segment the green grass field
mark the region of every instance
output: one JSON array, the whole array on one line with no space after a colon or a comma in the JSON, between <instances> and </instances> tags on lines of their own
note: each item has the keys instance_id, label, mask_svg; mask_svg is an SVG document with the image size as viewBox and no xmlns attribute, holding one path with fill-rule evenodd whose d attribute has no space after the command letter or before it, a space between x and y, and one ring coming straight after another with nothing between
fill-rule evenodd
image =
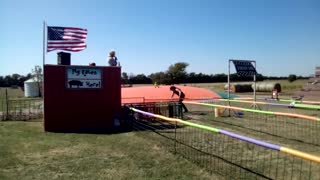
<instances>
[{"instance_id":1,"label":"green grass field","mask_svg":"<svg viewBox=\"0 0 320 180\"><path fill-rule=\"evenodd\" d=\"M20 88L14 89L12 88L0 88L0 99L5 98L6 96L6 89L7 89L7 94L9 98L22 98L24 97L24 93Z\"/></svg>"},{"instance_id":2,"label":"green grass field","mask_svg":"<svg viewBox=\"0 0 320 180\"><path fill-rule=\"evenodd\" d=\"M49 179L221 179L221 177L209 173L192 162L168 152L156 138L150 138L155 134L148 132L133 132L117 134L77 134L47 133L43 132L43 122L12 122L8 121L4 122L0 122L0 179L44 179L49 177ZM217 121L212 121L211 116L195 114L188 114L194 122L202 123L258 138L264 140L292 147L309 152L314 152L314 148L309 146L280 138L269 137L265 134L252 132L243 128L231 126ZM286 81L280 82L284 92L290 94L300 89L306 81L299 80L292 83ZM223 87L225 83L206 83L202 84L188 84L194 86L201 87L216 91L223 91ZM19 89L8 89L9 98L23 100L23 92ZM205 108L197 109L190 108L191 111L205 111ZM4 89L0 87L0 97L3 97Z\"/></svg>"},{"instance_id":3,"label":"green grass field","mask_svg":"<svg viewBox=\"0 0 320 180\"><path fill-rule=\"evenodd\" d=\"M308 82L309 81L304 79L300 79L293 82L289 82L288 80L267 80L262 82L276 82L281 84L282 90L282 94L291 95L295 92L300 90L304 85L304 84ZM224 87L226 83L196 83L194 84L186 84L188 85L197 87L206 88L215 91L224 91ZM235 82L230 82L233 83L237 83ZM265 94L267 93L263 93L261 94Z\"/></svg>"},{"instance_id":4,"label":"green grass field","mask_svg":"<svg viewBox=\"0 0 320 180\"><path fill-rule=\"evenodd\" d=\"M166 141L168 148L177 153L198 164L209 172L219 173L228 179L261 179L254 174L243 169L248 168L253 172L262 174L273 179L319 179L320 164L315 163L274 150L269 149L239 140L220 134L185 126L181 126L176 129L172 128L163 128L170 126L165 124L163 120L146 121L142 119L139 124L145 123L148 124L140 128L147 128L151 127L159 129L156 131L171 139L177 139L178 143ZM313 141L319 143L319 138L315 132L318 126L314 126L299 119L293 119L275 118L273 115L266 119L266 115L254 115L245 112L245 116L240 118L232 117L223 117L215 118L213 112L213 108L195 105L188 105L189 113L184 114L184 119L190 122L206 125L236 133L242 135L278 145L291 148L315 155L319 156L320 146L308 143ZM221 161L217 157L218 156L229 162ZM230 161L238 165L234 166ZM166 115L162 111L161 114Z\"/></svg>"},{"instance_id":5,"label":"green grass field","mask_svg":"<svg viewBox=\"0 0 320 180\"><path fill-rule=\"evenodd\" d=\"M5 112L8 110L10 112L16 111L20 111L32 109L39 109L39 105L41 104L42 98L28 98L24 97L24 93L20 88L16 89L10 88L0 88L0 112ZM7 103L9 105L7 110Z\"/></svg>"},{"instance_id":6,"label":"green grass field","mask_svg":"<svg viewBox=\"0 0 320 180\"><path fill-rule=\"evenodd\" d=\"M316 122L306 120L297 118L293 118L268 115L254 113L244 112L242 117L227 117L228 111L226 110L223 117L215 117L213 108L204 106L194 105L188 105L188 108L191 112L186 115L190 121L227 130L244 135L265 141L299 150L320 156L320 136L317 136L317 133L320 129L320 124ZM275 111L287 112L292 113L294 109L274 107L271 107L266 110ZM298 113L312 116L313 111L309 112L308 110L302 110ZM243 104L239 103L233 103L232 106L243 107ZM250 104L244 104L249 108ZM233 115L234 111L231 111L231 115ZM317 142L314 144L310 143L312 142Z\"/></svg>"},{"instance_id":7,"label":"green grass field","mask_svg":"<svg viewBox=\"0 0 320 180\"><path fill-rule=\"evenodd\" d=\"M147 132L133 132L117 134L77 134L47 133L43 132L43 122L0 122L0 179L86 179L215 179L215 176L208 173L192 163L178 156L176 156L168 152L156 141L148 140Z\"/></svg>"}]
</instances>

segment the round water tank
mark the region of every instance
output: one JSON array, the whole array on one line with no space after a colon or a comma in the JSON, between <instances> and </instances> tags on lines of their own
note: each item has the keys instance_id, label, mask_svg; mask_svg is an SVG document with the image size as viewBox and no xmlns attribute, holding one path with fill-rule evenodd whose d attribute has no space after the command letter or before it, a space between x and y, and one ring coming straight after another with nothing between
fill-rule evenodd
<instances>
[{"instance_id":1,"label":"round water tank","mask_svg":"<svg viewBox=\"0 0 320 180\"><path fill-rule=\"evenodd\" d=\"M34 81L36 80L30 79L24 82L25 97L38 97L39 95L39 91L38 82Z\"/></svg>"}]
</instances>

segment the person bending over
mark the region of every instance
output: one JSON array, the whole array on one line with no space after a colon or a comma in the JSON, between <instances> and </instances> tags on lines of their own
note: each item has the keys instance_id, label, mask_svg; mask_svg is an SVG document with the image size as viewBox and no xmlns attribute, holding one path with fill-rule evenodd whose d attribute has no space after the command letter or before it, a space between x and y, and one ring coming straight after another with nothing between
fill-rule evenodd
<instances>
[{"instance_id":1,"label":"person bending over","mask_svg":"<svg viewBox=\"0 0 320 180\"><path fill-rule=\"evenodd\" d=\"M183 104L183 101L185 97L185 95L180 88L174 87L176 86L172 86L171 85L170 90L173 91L171 98L174 98L172 97L176 94L179 98L179 102L182 106L184 110L184 112L188 112L188 111L187 107Z\"/></svg>"}]
</instances>

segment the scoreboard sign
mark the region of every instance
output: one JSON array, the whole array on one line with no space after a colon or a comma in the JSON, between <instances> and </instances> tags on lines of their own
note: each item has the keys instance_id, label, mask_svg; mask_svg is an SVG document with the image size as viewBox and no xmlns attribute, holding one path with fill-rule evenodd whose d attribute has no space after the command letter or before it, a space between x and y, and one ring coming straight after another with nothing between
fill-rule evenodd
<instances>
[{"instance_id":1,"label":"scoreboard sign","mask_svg":"<svg viewBox=\"0 0 320 180\"><path fill-rule=\"evenodd\" d=\"M67 70L66 87L70 89L98 89L102 88L102 73L101 69L97 68L93 68L75 67L68 67Z\"/></svg>"},{"instance_id":2,"label":"scoreboard sign","mask_svg":"<svg viewBox=\"0 0 320 180\"><path fill-rule=\"evenodd\" d=\"M232 60L235 66L235 68L237 72L237 74L238 74L242 76L252 76L257 74L257 72L255 68L251 62L252 61L238 60Z\"/></svg>"}]
</instances>

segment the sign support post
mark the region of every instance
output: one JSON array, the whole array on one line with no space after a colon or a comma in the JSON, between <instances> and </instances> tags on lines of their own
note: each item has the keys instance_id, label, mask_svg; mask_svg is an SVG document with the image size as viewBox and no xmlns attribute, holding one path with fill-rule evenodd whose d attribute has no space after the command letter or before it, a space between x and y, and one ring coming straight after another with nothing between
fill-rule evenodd
<instances>
[{"instance_id":1,"label":"sign support post","mask_svg":"<svg viewBox=\"0 0 320 180\"><path fill-rule=\"evenodd\" d=\"M254 60L241 60L229 59L228 64L228 103L229 107L230 105L230 62L233 62L235 66L237 73L238 74L244 76L251 76L253 75L254 86L253 90L253 94L254 104L251 105L252 108L253 106L256 110L257 108L259 109L258 105L256 103L256 73L257 75L256 66L256 61ZM230 115L230 109L229 111L229 117ZM253 62L253 66L252 64Z\"/></svg>"}]
</instances>

